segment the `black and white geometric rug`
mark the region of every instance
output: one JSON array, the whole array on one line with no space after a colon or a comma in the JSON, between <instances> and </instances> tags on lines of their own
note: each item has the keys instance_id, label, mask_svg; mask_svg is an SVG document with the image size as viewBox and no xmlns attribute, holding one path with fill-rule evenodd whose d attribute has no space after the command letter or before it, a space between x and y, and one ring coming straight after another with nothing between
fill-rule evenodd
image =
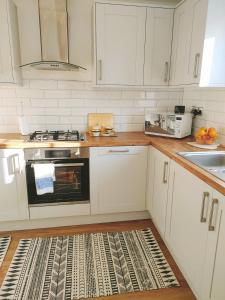
<instances>
[{"instance_id":1,"label":"black and white geometric rug","mask_svg":"<svg viewBox=\"0 0 225 300\"><path fill-rule=\"evenodd\" d=\"M6 254L11 241L11 237L0 237L0 268L2 264Z\"/></svg>"},{"instance_id":2,"label":"black and white geometric rug","mask_svg":"<svg viewBox=\"0 0 225 300\"><path fill-rule=\"evenodd\" d=\"M125 232L82 234L71 236L67 236L44 238L26 239L20 240L19 244L8 272L3 283L0 293L0 299L28 300L45 300L50 299L65 300L71 300L112 295L114 294L148 290L171 287L178 287L179 284L158 245L150 229Z\"/></svg>"}]
</instances>

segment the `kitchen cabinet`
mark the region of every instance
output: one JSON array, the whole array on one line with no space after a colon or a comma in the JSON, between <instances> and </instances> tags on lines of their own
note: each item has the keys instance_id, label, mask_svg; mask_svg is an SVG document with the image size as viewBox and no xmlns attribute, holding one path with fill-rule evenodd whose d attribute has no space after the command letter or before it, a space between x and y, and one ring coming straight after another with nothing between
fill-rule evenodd
<instances>
[{"instance_id":1,"label":"kitchen cabinet","mask_svg":"<svg viewBox=\"0 0 225 300\"><path fill-rule=\"evenodd\" d=\"M20 62L18 25L17 22L17 13L16 8L13 1L7 0L0 0L0 38L1 36L0 43L0 83L20 83L20 72L19 68Z\"/></svg>"},{"instance_id":2,"label":"kitchen cabinet","mask_svg":"<svg viewBox=\"0 0 225 300\"><path fill-rule=\"evenodd\" d=\"M219 87L225 87L225 59L224 55L225 49L225 20L224 16L225 6L225 0L208 0L208 11L206 27L205 34L205 38L203 56L202 68L200 86Z\"/></svg>"},{"instance_id":3,"label":"kitchen cabinet","mask_svg":"<svg viewBox=\"0 0 225 300\"><path fill-rule=\"evenodd\" d=\"M175 11L174 20L173 44L172 49L171 78L170 85L179 85L198 84L200 83L201 67L201 63L202 59L204 42L205 32L205 28L208 4L208 0L189 0L181 3Z\"/></svg>"},{"instance_id":4,"label":"kitchen cabinet","mask_svg":"<svg viewBox=\"0 0 225 300\"><path fill-rule=\"evenodd\" d=\"M145 36L146 8L142 7L127 5L118 5L112 4L96 3L95 27L96 35L96 76L97 78L96 83L100 85L143 85L144 48Z\"/></svg>"},{"instance_id":5,"label":"kitchen cabinet","mask_svg":"<svg viewBox=\"0 0 225 300\"><path fill-rule=\"evenodd\" d=\"M0 203L1 207L0 212L0 221L9 221L22 220L29 219L28 206L27 194L26 189L25 164L24 155L23 150L19 149L9 149L5 150L0 150L0 192L1 190Z\"/></svg>"},{"instance_id":6,"label":"kitchen cabinet","mask_svg":"<svg viewBox=\"0 0 225 300\"><path fill-rule=\"evenodd\" d=\"M172 205L170 220L170 228L166 228L169 232L169 241L168 243L176 261L180 267L184 275L196 296L200 297L200 289L202 282L202 274L205 257L205 251L207 242L208 228L206 223L211 199L211 189L208 185L180 166L175 164L171 180L173 181L173 189L172 198L169 205Z\"/></svg>"},{"instance_id":7,"label":"kitchen cabinet","mask_svg":"<svg viewBox=\"0 0 225 300\"><path fill-rule=\"evenodd\" d=\"M206 256L206 260L204 265L203 276L203 283L202 287L201 300L218 300L225 299L225 287L224 283L225 273L225 261L224 257L225 239L225 197L219 193L217 191L213 190L212 200L214 205L211 208L210 214L212 217L211 225L211 229L208 225L208 237L206 249L207 249Z\"/></svg>"},{"instance_id":8,"label":"kitchen cabinet","mask_svg":"<svg viewBox=\"0 0 225 300\"><path fill-rule=\"evenodd\" d=\"M126 212L145 211L146 175L147 177L147 157L148 147L140 146L134 146L130 147L110 147L90 148L90 176L91 214L117 213Z\"/></svg>"},{"instance_id":9,"label":"kitchen cabinet","mask_svg":"<svg viewBox=\"0 0 225 300\"><path fill-rule=\"evenodd\" d=\"M156 149L151 147L149 154L149 170L148 185L147 202L147 206L150 214L156 226L162 237L164 236L165 232L166 221L167 207L168 194L169 184L170 160L168 157Z\"/></svg>"},{"instance_id":10,"label":"kitchen cabinet","mask_svg":"<svg viewBox=\"0 0 225 300\"><path fill-rule=\"evenodd\" d=\"M225 291L223 279L225 275L224 244L224 205L225 201L224 197L204 182L182 167L172 161L170 171L170 187L171 191L168 200L166 229L165 240L175 259L191 288L199 300L220 300L225 298Z\"/></svg>"},{"instance_id":11,"label":"kitchen cabinet","mask_svg":"<svg viewBox=\"0 0 225 300\"><path fill-rule=\"evenodd\" d=\"M174 9L162 8L147 8L146 32L145 53L144 76L144 85L168 85L169 81L170 64L172 37L173 21Z\"/></svg>"}]
</instances>

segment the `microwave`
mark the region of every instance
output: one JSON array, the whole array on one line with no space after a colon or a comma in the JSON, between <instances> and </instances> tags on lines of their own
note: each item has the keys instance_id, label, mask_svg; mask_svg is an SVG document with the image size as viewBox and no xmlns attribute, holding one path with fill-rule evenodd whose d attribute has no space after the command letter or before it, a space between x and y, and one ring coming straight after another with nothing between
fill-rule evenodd
<instances>
[{"instance_id":1,"label":"microwave","mask_svg":"<svg viewBox=\"0 0 225 300\"><path fill-rule=\"evenodd\" d=\"M157 136L162 136L176 138L183 138L187 136L191 135L192 123L192 114L190 113L179 114L171 113L165 112L167 113L147 113L145 117L145 134Z\"/></svg>"}]
</instances>

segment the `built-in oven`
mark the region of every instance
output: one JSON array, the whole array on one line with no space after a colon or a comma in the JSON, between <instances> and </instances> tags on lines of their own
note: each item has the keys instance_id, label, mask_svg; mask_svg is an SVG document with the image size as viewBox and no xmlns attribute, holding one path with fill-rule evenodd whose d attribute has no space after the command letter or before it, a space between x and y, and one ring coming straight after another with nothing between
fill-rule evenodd
<instances>
[{"instance_id":1,"label":"built-in oven","mask_svg":"<svg viewBox=\"0 0 225 300\"><path fill-rule=\"evenodd\" d=\"M25 149L26 169L28 200L30 206L36 206L75 203L88 203L90 198L89 193L89 148L40 148L38 149ZM53 164L54 170L53 192L47 193L41 195L37 193L35 173L34 170L35 164Z\"/></svg>"}]
</instances>

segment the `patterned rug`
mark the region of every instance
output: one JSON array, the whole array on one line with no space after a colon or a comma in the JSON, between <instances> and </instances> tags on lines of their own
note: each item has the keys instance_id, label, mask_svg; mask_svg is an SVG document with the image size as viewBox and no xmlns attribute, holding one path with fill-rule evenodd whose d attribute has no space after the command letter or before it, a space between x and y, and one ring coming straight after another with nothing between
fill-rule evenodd
<instances>
[{"instance_id":1,"label":"patterned rug","mask_svg":"<svg viewBox=\"0 0 225 300\"><path fill-rule=\"evenodd\" d=\"M2 264L6 254L11 241L11 237L0 237L0 268Z\"/></svg>"},{"instance_id":2,"label":"patterned rug","mask_svg":"<svg viewBox=\"0 0 225 300\"><path fill-rule=\"evenodd\" d=\"M71 300L111 295L115 294L171 287L178 287L179 284L158 245L150 229L125 232L82 234L71 236L67 236L44 238L26 239L20 240L19 244L8 272L3 283L0 293L0 299L28 300L51 300L55 299L60 300Z\"/></svg>"}]
</instances>

